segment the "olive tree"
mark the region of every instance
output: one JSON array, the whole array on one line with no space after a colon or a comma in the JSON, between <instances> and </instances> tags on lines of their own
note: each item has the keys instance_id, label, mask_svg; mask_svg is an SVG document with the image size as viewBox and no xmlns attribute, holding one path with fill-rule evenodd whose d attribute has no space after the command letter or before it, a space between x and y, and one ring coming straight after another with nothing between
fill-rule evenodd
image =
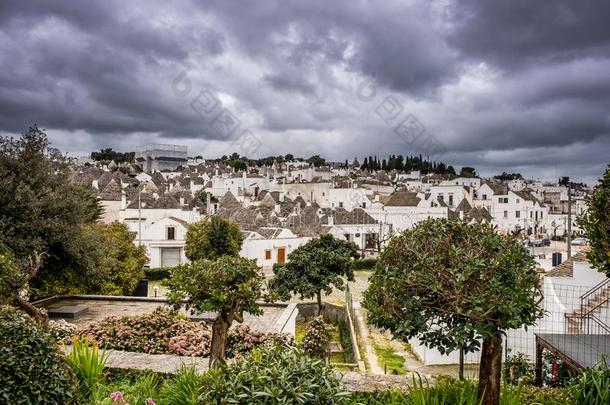
<instances>
[{"instance_id":1,"label":"olive tree","mask_svg":"<svg viewBox=\"0 0 610 405\"><path fill-rule=\"evenodd\" d=\"M340 290L344 289L343 276L350 281L354 281L353 270L353 260L359 257L357 246L352 242L343 241L335 238L331 235L324 235L318 238L314 238L296 249L288 255L288 261L285 266L274 266L275 275L270 286L282 299L286 300L290 298L291 294L300 294L301 299L317 297L318 307L318 313L322 311L322 293L331 294L333 287Z\"/></svg>"},{"instance_id":2,"label":"olive tree","mask_svg":"<svg viewBox=\"0 0 610 405\"><path fill-rule=\"evenodd\" d=\"M25 312L37 321L39 325L45 328L48 326L48 315L36 307L23 297L22 293L26 288L31 279L35 277L42 263L45 253L34 253L26 260L18 261L9 247L0 241L0 305L12 305L20 309Z\"/></svg>"},{"instance_id":3,"label":"olive tree","mask_svg":"<svg viewBox=\"0 0 610 405\"><path fill-rule=\"evenodd\" d=\"M590 244L590 248L587 252L587 259L598 271L603 272L610 278L610 165L609 165L593 192L586 199L588 209L578 220L579 225L583 228Z\"/></svg>"},{"instance_id":4,"label":"olive tree","mask_svg":"<svg viewBox=\"0 0 610 405\"><path fill-rule=\"evenodd\" d=\"M224 255L235 256L239 254L243 240L243 234L237 225L217 215L215 215L210 218L199 221L193 224L189 225L186 236L186 241L185 254L190 260L209 259L215 259Z\"/></svg>"},{"instance_id":5,"label":"olive tree","mask_svg":"<svg viewBox=\"0 0 610 405\"><path fill-rule=\"evenodd\" d=\"M429 219L393 239L382 253L364 296L363 306L369 311L368 321L373 325L390 330L396 338L406 341L417 336L426 346L437 349L442 353L449 353L459 348L469 352L481 349L478 394L483 403L494 405L499 403L502 345L502 337L506 330L532 325L544 314L541 306L542 294L533 258L513 235L501 235L489 224L471 224L443 219Z\"/></svg>"},{"instance_id":6,"label":"olive tree","mask_svg":"<svg viewBox=\"0 0 610 405\"><path fill-rule=\"evenodd\" d=\"M184 305L192 313L212 311L217 314L212 327L212 338L210 358L210 367L218 367L225 357L227 344L228 330L234 320L241 323L245 312L255 315L262 315L262 310L257 302L261 299L268 299L263 289L264 283L264 276L254 260L230 256L223 256L215 260L200 260L174 268L171 276L167 283L169 290L168 299L177 309Z\"/></svg>"}]
</instances>

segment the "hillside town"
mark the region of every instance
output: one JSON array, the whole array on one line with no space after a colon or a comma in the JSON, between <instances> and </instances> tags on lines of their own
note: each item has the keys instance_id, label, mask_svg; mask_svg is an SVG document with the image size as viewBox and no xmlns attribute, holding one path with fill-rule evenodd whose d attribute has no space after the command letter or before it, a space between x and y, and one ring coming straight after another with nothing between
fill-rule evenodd
<instances>
[{"instance_id":1,"label":"hillside town","mask_svg":"<svg viewBox=\"0 0 610 405\"><path fill-rule=\"evenodd\" d=\"M0 405L610 405L610 1L444 0L374 1L315 1L1 0L0 11Z\"/></svg>"},{"instance_id":2,"label":"hillside town","mask_svg":"<svg viewBox=\"0 0 610 405\"><path fill-rule=\"evenodd\" d=\"M261 267L270 271L274 263L284 263L288 254L312 238L327 234L357 244L362 257L376 256L393 235L401 232L428 218L452 218L472 222L488 222L496 226L499 233L518 235L520 239L534 247L548 246L551 240L566 241L569 228L574 239L582 233L575 219L586 210L585 197L589 189L581 185L569 189L568 185L552 184L518 178L501 180L496 178L486 179L480 177L392 170L363 170L356 157L351 163L326 163L315 166L302 160L274 160L268 165L248 167L244 170L237 170L223 161L188 158L186 147L175 145L149 145L137 154L134 162L120 163L110 160L75 159L73 165L73 181L89 188L97 194L104 208L103 221L125 223L134 234L136 243L146 247L150 267L171 267L185 262L184 243L188 225L215 214L237 223L245 235L241 256L256 260ZM541 260L541 267L551 270L551 260Z\"/></svg>"}]
</instances>

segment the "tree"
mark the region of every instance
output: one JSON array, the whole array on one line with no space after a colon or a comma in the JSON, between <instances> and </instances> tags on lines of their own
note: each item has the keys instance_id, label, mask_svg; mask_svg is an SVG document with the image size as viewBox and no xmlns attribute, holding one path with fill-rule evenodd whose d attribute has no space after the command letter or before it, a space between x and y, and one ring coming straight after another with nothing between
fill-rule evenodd
<instances>
[{"instance_id":1,"label":"tree","mask_svg":"<svg viewBox=\"0 0 610 405\"><path fill-rule=\"evenodd\" d=\"M393 239L381 255L364 296L363 306L369 311L369 323L390 330L396 338L406 341L416 336L427 346L436 348L443 354L461 348L468 352L477 350L482 344L478 394L484 404L498 405L499 399L502 353L502 336L506 330L532 325L544 314L540 304L542 297L535 262L524 246L514 236L500 235L489 223L470 224L444 219L428 219Z\"/></svg>"},{"instance_id":2,"label":"tree","mask_svg":"<svg viewBox=\"0 0 610 405\"><path fill-rule=\"evenodd\" d=\"M292 154L286 154L284 157L285 161L289 162L294 160L294 155Z\"/></svg>"},{"instance_id":3,"label":"tree","mask_svg":"<svg viewBox=\"0 0 610 405\"><path fill-rule=\"evenodd\" d=\"M131 295L138 283L144 276L143 268L147 261L146 251L145 247L134 244L135 236L130 233L127 225L117 222L111 224L97 223L84 226L84 237L88 239L95 248L97 256L93 262L93 268L85 282L89 285L84 289L103 295Z\"/></svg>"},{"instance_id":4,"label":"tree","mask_svg":"<svg viewBox=\"0 0 610 405\"><path fill-rule=\"evenodd\" d=\"M610 277L610 166L609 164L604 174L599 180L598 184L590 195L586 199L588 209L578 219L579 226L584 230L589 241L590 247L586 254L587 258L591 265Z\"/></svg>"},{"instance_id":5,"label":"tree","mask_svg":"<svg viewBox=\"0 0 610 405\"><path fill-rule=\"evenodd\" d=\"M353 270L353 259L359 258L358 247L352 242L348 242L337 239L328 234L311 240L296 249L288 255L288 261L285 266L277 266L273 268L275 275L271 284L272 290L278 293L281 299L288 300L292 294L300 294L301 299L317 297L318 307L318 313L322 311L322 293L331 294L333 287L340 290L344 289L343 276L350 281L354 281Z\"/></svg>"},{"instance_id":6,"label":"tree","mask_svg":"<svg viewBox=\"0 0 610 405\"><path fill-rule=\"evenodd\" d=\"M321 166L325 164L326 160L318 155L315 155L307 159L307 164L308 163L316 167L317 167Z\"/></svg>"},{"instance_id":7,"label":"tree","mask_svg":"<svg viewBox=\"0 0 610 405\"><path fill-rule=\"evenodd\" d=\"M210 367L217 367L224 361L227 344L228 330L234 320L242 323L244 312L259 316L262 311L257 301L266 297L263 292L264 276L254 260L249 260L241 257L223 256L214 260L201 259L175 268L167 284L169 290L168 299L177 309L184 305L191 313L213 311L217 314L212 326L212 339L210 357Z\"/></svg>"},{"instance_id":8,"label":"tree","mask_svg":"<svg viewBox=\"0 0 610 405\"><path fill-rule=\"evenodd\" d=\"M465 166L461 168L460 175L458 176L463 177L475 177L477 176L475 168L466 166Z\"/></svg>"},{"instance_id":9,"label":"tree","mask_svg":"<svg viewBox=\"0 0 610 405\"><path fill-rule=\"evenodd\" d=\"M39 254L33 253L27 260L20 264L16 263L14 255L10 248L0 241L0 305L13 305L25 312L37 321L39 325L45 328L48 326L48 315L27 301L22 295L22 293L30 281L37 273L43 260L44 254Z\"/></svg>"},{"instance_id":10,"label":"tree","mask_svg":"<svg viewBox=\"0 0 610 405\"><path fill-rule=\"evenodd\" d=\"M237 225L214 214L209 220L205 219L193 224L189 225L186 236L185 255L192 261L203 259L210 259L212 260L225 255L234 256L238 256L243 240L243 234Z\"/></svg>"},{"instance_id":11,"label":"tree","mask_svg":"<svg viewBox=\"0 0 610 405\"><path fill-rule=\"evenodd\" d=\"M84 187L70 181L70 168L65 160L50 161L47 156L48 144L46 134L34 125L18 139L0 137L0 238L13 252L18 266L26 265L34 257L44 257L44 261L29 282L31 298L66 292L70 285L65 281L83 279L85 271L83 264L91 254L90 249L82 244L82 224L92 223L99 219L101 208L96 196Z\"/></svg>"}]
</instances>

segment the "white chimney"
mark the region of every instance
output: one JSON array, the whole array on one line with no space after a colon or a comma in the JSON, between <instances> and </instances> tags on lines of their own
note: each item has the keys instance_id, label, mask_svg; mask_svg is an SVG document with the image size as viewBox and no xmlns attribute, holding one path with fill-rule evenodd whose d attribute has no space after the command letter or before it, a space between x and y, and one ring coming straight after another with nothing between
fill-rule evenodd
<instances>
[{"instance_id":1,"label":"white chimney","mask_svg":"<svg viewBox=\"0 0 610 405\"><path fill-rule=\"evenodd\" d=\"M211 199L211 195L212 194L208 193L206 195L206 213L207 215L211 215L212 214Z\"/></svg>"},{"instance_id":2,"label":"white chimney","mask_svg":"<svg viewBox=\"0 0 610 405\"><path fill-rule=\"evenodd\" d=\"M331 213L328 217L328 224L329 226L333 226L334 224L334 218L332 214Z\"/></svg>"},{"instance_id":3,"label":"white chimney","mask_svg":"<svg viewBox=\"0 0 610 405\"><path fill-rule=\"evenodd\" d=\"M280 205L281 204L275 204L274 209L275 212L279 214L281 212Z\"/></svg>"},{"instance_id":4,"label":"white chimney","mask_svg":"<svg viewBox=\"0 0 610 405\"><path fill-rule=\"evenodd\" d=\"M195 184L194 180L191 179L190 182L190 190L192 191L194 190L194 186Z\"/></svg>"},{"instance_id":5,"label":"white chimney","mask_svg":"<svg viewBox=\"0 0 610 405\"><path fill-rule=\"evenodd\" d=\"M96 179L92 181L92 187L98 190L99 190L99 187L98 180Z\"/></svg>"},{"instance_id":6,"label":"white chimney","mask_svg":"<svg viewBox=\"0 0 610 405\"><path fill-rule=\"evenodd\" d=\"M279 200L280 202L284 202L284 194L283 192L279 192Z\"/></svg>"},{"instance_id":7,"label":"white chimney","mask_svg":"<svg viewBox=\"0 0 610 405\"><path fill-rule=\"evenodd\" d=\"M183 206L185 205L185 201L184 197L180 197L179 200L180 205Z\"/></svg>"}]
</instances>

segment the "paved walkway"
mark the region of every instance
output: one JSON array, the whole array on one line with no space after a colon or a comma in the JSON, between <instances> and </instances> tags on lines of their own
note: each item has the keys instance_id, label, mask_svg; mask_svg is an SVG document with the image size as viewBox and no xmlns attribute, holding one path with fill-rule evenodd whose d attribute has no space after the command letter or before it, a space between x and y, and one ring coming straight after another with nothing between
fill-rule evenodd
<instances>
[{"instance_id":1,"label":"paved walkway","mask_svg":"<svg viewBox=\"0 0 610 405\"><path fill-rule=\"evenodd\" d=\"M107 357L106 364L106 368L132 369L137 370L149 370L159 373L172 374L177 372L182 365L190 366L194 366L198 371L202 372L208 369L209 358L158 354L151 354L113 350L106 350ZM65 346L68 351L72 350L72 346Z\"/></svg>"},{"instance_id":2,"label":"paved walkway","mask_svg":"<svg viewBox=\"0 0 610 405\"><path fill-rule=\"evenodd\" d=\"M378 375L383 375L384 373L378 363L378 360L370 341L369 336L369 330L364 318L364 314L361 308L360 302L353 302L353 306L354 310L360 343L363 348L371 374Z\"/></svg>"}]
</instances>

